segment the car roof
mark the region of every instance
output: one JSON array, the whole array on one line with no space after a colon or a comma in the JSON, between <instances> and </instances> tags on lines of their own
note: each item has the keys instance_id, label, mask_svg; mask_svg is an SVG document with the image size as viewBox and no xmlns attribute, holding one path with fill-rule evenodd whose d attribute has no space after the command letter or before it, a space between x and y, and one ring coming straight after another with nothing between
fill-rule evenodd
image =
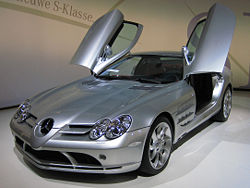
<instances>
[{"instance_id":1,"label":"car roof","mask_svg":"<svg viewBox=\"0 0 250 188\"><path fill-rule=\"evenodd\" d=\"M148 52L140 52L130 54L132 55L145 55L160 56L170 56L179 57L183 57L183 54L181 52L173 51L152 51Z\"/></svg>"}]
</instances>

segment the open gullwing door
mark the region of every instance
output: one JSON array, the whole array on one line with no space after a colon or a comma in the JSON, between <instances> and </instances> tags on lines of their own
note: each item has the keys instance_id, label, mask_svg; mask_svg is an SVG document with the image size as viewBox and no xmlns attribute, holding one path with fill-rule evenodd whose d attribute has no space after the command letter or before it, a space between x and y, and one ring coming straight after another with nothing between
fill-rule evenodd
<instances>
[{"instance_id":1,"label":"open gullwing door","mask_svg":"<svg viewBox=\"0 0 250 188\"><path fill-rule=\"evenodd\" d=\"M71 61L72 64L76 64L84 66L91 70L96 74L100 73L103 68L127 54L132 48L136 43L142 31L143 27L142 25L132 22L125 21L123 18L123 14L118 10L116 9L107 13L94 22L88 31L76 52L73 57Z\"/></svg>"},{"instance_id":2,"label":"open gullwing door","mask_svg":"<svg viewBox=\"0 0 250 188\"><path fill-rule=\"evenodd\" d=\"M184 69L184 76L189 76L187 75L194 74L212 72L222 72L228 54L232 39L234 31L236 20L234 13L228 8L216 2L210 9L208 15L206 19L199 22L194 29L187 43L186 47L183 47L183 51L186 62Z\"/></svg>"}]
</instances>

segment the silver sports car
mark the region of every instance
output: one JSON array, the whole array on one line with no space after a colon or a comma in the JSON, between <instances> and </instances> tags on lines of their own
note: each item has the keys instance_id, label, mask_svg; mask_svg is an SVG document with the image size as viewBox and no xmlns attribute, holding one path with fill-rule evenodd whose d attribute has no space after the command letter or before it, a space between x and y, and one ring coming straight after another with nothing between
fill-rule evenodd
<instances>
[{"instance_id":1,"label":"silver sports car","mask_svg":"<svg viewBox=\"0 0 250 188\"><path fill-rule=\"evenodd\" d=\"M218 121L226 121L229 117L232 105L232 87L230 77L231 73L229 68L225 65L232 38L235 25L235 17L231 10L220 4L215 4L210 10L206 19L198 23L186 45L181 52L153 52L130 54L129 52L136 43L142 31L142 25L136 23L123 20L123 14L118 10L114 10L101 17L92 25L72 59L72 63L84 66L91 70L92 75L63 86L48 90L28 99L21 104L10 122L10 126L15 139L16 147L26 160L40 169L76 172L97 173L120 173L137 170L150 175L154 175L162 171L166 166L169 160L173 145L185 135L199 125L212 117Z\"/></svg>"}]
</instances>

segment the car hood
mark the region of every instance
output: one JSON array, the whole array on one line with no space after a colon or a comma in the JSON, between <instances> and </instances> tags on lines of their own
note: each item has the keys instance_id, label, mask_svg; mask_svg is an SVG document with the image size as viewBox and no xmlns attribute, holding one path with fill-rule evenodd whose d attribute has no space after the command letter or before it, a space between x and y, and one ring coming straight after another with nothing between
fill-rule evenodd
<instances>
[{"instance_id":1,"label":"car hood","mask_svg":"<svg viewBox=\"0 0 250 188\"><path fill-rule=\"evenodd\" d=\"M162 88L163 86L161 85L142 83L126 80L105 80L97 79L94 77L79 80L67 85L39 94L31 99L31 113L36 116L38 122L46 118L53 118L55 122L54 128L59 128L67 124L93 124L97 121L103 118L115 118L111 116L116 112L121 111L123 108L146 95Z\"/></svg>"}]
</instances>

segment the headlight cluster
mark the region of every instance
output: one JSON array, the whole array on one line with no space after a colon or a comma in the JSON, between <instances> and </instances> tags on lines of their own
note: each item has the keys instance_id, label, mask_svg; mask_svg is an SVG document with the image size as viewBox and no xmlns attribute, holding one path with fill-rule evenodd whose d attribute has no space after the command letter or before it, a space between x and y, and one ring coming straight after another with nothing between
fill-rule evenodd
<instances>
[{"instance_id":1,"label":"headlight cluster","mask_svg":"<svg viewBox=\"0 0 250 188\"><path fill-rule=\"evenodd\" d=\"M104 135L107 139L114 139L119 137L123 135L129 128L132 122L132 120L131 116L127 115L122 115L112 120L112 121L108 119L104 119L96 123L91 130L89 135L90 139L96 140Z\"/></svg>"},{"instance_id":2,"label":"headlight cluster","mask_svg":"<svg viewBox=\"0 0 250 188\"><path fill-rule=\"evenodd\" d=\"M24 120L28 118L29 114L29 111L31 107L30 102L28 99L24 101L18 108L14 116L15 119L19 118L19 122L23 122Z\"/></svg>"}]
</instances>

